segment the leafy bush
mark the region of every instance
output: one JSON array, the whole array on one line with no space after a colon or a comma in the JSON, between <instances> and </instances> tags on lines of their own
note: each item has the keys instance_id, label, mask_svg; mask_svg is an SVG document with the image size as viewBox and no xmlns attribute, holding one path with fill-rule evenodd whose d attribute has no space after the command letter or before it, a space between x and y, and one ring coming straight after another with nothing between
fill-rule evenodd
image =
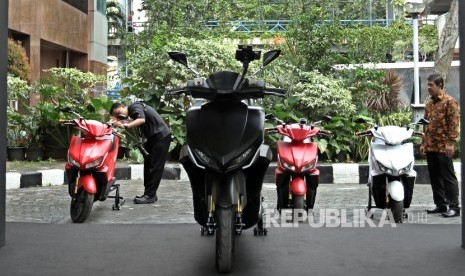
<instances>
[{"instance_id":1,"label":"leafy bush","mask_svg":"<svg viewBox=\"0 0 465 276\"><path fill-rule=\"evenodd\" d=\"M31 77L31 66L25 50L20 43L15 41L11 39L8 39L8 72L14 76L18 77L23 80L30 81Z\"/></svg>"},{"instance_id":2,"label":"leafy bush","mask_svg":"<svg viewBox=\"0 0 465 276\"><path fill-rule=\"evenodd\" d=\"M348 117L355 112L355 107L352 103L352 97L349 90L344 87L344 83L342 81L329 77L327 77L315 71L311 72L302 72L300 75L300 80L292 89L290 95L300 100L296 104L297 109L303 113L310 121L314 121L318 119L323 115L343 115Z\"/></svg>"}]
</instances>

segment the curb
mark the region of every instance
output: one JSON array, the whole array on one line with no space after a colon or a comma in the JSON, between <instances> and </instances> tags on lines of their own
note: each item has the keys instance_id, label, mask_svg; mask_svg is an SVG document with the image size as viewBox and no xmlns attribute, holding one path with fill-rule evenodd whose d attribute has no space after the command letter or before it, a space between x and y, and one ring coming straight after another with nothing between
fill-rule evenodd
<instances>
[{"instance_id":1,"label":"curb","mask_svg":"<svg viewBox=\"0 0 465 276\"><path fill-rule=\"evenodd\" d=\"M337 163L333 164L319 164L320 176L320 183L325 184L334 184L353 183L366 184L368 179L368 164ZM52 169L50 170L40 170L36 172L28 172L24 173L12 172L6 172L6 190L39 186L47 186L66 185L66 175L64 170L60 169ZM123 166L115 168L115 176L117 180L132 180L143 179L143 164L135 164L133 165ZM187 181L189 180L186 172L180 164L166 164L162 178L166 180L176 180ZM417 175L416 184L429 184L429 176L426 164L414 165ZM264 183L274 183L274 171L276 167L276 163L272 163L269 167L264 178ZM454 166L457 178L461 181L461 162L454 162Z\"/></svg>"}]
</instances>

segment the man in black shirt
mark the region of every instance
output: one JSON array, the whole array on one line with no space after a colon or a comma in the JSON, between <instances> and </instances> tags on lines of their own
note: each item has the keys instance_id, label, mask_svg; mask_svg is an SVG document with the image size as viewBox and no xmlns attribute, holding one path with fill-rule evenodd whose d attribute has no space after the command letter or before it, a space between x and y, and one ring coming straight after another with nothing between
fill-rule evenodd
<instances>
[{"instance_id":1,"label":"man in black shirt","mask_svg":"<svg viewBox=\"0 0 465 276\"><path fill-rule=\"evenodd\" d=\"M145 188L143 196L136 196L134 200L135 204L143 204L154 203L158 198L156 193L160 183L167 158L171 139L171 131L161 117L152 107L140 102L136 102L128 106L119 103L115 103L111 106L110 113L113 116L123 115L128 117L133 120L127 123L116 122L114 126L127 129L141 127L145 140L144 147L150 155L144 157L144 186Z\"/></svg>"}]
</instances>

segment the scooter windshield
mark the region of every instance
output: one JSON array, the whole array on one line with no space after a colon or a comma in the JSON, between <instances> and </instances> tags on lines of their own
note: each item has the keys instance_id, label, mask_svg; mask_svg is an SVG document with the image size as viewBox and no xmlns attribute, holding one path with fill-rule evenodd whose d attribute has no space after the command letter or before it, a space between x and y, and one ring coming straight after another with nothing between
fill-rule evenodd
<instances>
[{"instance_id":1,"label":"scooter windshield","mask_svg":"<svg viewBox=\"0 0 465 276\"><path fill-rule=\"evenodd\" d=\"M407 139L411 137L413 133L413 129L407 129L402 127L394 126L385 126L383 127L378 127L378 129L373 131L374 137L382 140L386 144L392 145L396 145L400 144Z\"/></svg>"}]
</instances>

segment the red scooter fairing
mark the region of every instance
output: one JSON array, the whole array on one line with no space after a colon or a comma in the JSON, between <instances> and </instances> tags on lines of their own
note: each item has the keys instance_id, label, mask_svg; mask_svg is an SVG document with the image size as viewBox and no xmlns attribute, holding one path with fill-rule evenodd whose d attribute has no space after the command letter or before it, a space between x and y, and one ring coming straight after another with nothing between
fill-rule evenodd
<instances>
[{"instance_id":1,"label":"red scooter fairing","mask_svg":"<svg viewBox=\"0 0 465 276\"><path fill-rule=\"evenodd\" d=\"M308 172L314 170L316 165L318 149L317 145L313 143L289 143L282 141L278 141L277 146L277 151L280 161L280 163L284 161L295 168L293 172L297 173ZM281 164L278 165L284 168L286 167Z\"/></svg>"},{"instance_id":2,"label":"red scooter fairing","mask_svg":"<svg viewBox=\"0 0 465 276\"><path fill-rule=\"evenodd\" d=\"M73 136L71 139L69 150L69 157L73 160L72 164L77 167L81 170L86 170L92 168L98 167L102 164L106 157L112 147L116 147L112 144L116 142L109 137L109 139L101 140L97 140L84 138ZM99 163L91 167L88 166L94 162Z\"/></svg>"}]
</instances>

